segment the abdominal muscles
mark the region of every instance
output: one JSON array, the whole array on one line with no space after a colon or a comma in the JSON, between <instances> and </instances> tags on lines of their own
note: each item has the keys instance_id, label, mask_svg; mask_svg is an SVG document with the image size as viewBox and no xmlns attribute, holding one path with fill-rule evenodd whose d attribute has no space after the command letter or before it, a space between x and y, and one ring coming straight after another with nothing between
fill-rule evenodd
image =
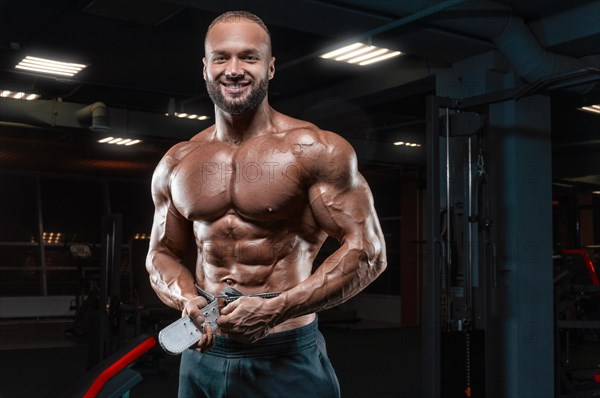
<instances>
[{"instance_id":1,"label":"abdominal muscles","mask_svg":"<svg viewBox=\"0 0 600 398\"><path fill-rule=\"evenodd\" d=\"M290 230L289 223L279 222L258 223L244 220L232 210L214 222L195 222L194 230L198 246L198 256L196 274L203 288L213 294L218 294L225 286L232 286L246 293L257 293L289 290L301 282L311 274L313 260L321 244L310 243L302 239L298 233Z\"/></svg>"}]
</instances>

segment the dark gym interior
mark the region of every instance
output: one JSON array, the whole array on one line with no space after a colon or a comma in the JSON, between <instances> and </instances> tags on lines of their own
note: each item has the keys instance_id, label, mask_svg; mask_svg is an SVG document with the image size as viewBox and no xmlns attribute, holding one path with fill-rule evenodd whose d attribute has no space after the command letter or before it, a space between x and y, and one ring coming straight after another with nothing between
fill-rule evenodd
<instances>
[{"instance_id":1,"label":"dark gym interior","mask_svg":"<svg viewBox=\"0 0 600 398\"><path fill-rule=\"evenodd\" d=\"M271 31L276 73L269 86L269 100L274 109L344 136L357 152L360 171L371 187L387 245L388 269L374 282L347 303L319 313L320 325L345 398L495 397L520 398L600 397L600 2L596 0L470 0L374 1L358 0L236 1L164 0L0 0L0 342L0 398L58 397L97 377L100 364L112 363L181 315L161 302L151 289L144 264L154 210L149 185L154 168L166 150L214 123L214 110L202 77L203 40L210 21L225 10L249 10L262 18ZM159 346L149 347L111 376L97 396L176 397L179 356L166 355ZM355 41L402 54L366 66L320 56ZM20 68L27 56L80 64L84 69L71 76ZM321 260L336 247L328 240L316 260Z\"/></svg>"}]
</instances>

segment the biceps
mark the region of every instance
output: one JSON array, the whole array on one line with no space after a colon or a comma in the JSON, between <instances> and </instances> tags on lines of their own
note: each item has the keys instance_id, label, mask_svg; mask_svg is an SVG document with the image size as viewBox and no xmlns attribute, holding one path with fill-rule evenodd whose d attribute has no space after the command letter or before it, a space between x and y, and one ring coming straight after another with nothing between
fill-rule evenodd
<instances>
[{"instance_id":1,"label":"biceps","mask_svg":"<svg viewBox=\"0 0 600 398\"><path fill-rule=\"evenodd\" d=\"M350 239L355 240L362 240L364 236L368 231L375 214L373 206L371 193L367 185L360 185L344 189L340 189L332 185L325 184L321 184L311 189L311 208L319 225L323 228L323 230L341 242L345 242Z\"/></svg>"},{"instance_id":2,"label":"biceps","mask_svg":"<svg viewBox=\"0 0 600 398\"><path fill-rule=\"evenodd\" d=\"M179 257L183 256L193 233L191 222L186 219L175 210L166 205L164 206L158 206L155 211L151 237L150 244L150 248L157 251L165 251Z\"/></svg>"}]
</instances>

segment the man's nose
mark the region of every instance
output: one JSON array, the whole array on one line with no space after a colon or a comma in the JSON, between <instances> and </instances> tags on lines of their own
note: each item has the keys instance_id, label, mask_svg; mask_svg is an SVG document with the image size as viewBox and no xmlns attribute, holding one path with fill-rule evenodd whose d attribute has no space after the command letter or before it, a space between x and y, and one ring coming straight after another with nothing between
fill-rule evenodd
<instances>
[{"instance_id":1,"label":"man's nose","mask_svg":"<svg viewBox=\"0 0 600 398\"><path fill-rule=\"evenodd\" d=\"M244 72L244 70L240 62L237 58L231 58L228 63L225 71L225 75L228 77L238 77L243 76Z\"/></svg>"}]
</instances>

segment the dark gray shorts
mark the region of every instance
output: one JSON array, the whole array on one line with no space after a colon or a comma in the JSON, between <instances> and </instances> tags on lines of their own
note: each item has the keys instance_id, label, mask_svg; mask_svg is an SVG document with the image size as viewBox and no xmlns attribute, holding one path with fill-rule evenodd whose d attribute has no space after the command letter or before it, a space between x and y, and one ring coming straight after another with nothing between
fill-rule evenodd
<instances>
[{"instance_id":1,"label":"dark gray shorts","mask_svg":"<svg viewBox=\"0 0 600 398\"><path fill-rule=\"evenodd\" d=\"M337 378L326 352L325 340L318 329L318 323L315 321L309 325L295 329L269 335L254 344L244 343L218 336L214 347L206 353L201 353L191 349L184 351L181 358L179 380L179 398L186 398L340 398L340 390Z\"/></svg>"}]
</instances>

